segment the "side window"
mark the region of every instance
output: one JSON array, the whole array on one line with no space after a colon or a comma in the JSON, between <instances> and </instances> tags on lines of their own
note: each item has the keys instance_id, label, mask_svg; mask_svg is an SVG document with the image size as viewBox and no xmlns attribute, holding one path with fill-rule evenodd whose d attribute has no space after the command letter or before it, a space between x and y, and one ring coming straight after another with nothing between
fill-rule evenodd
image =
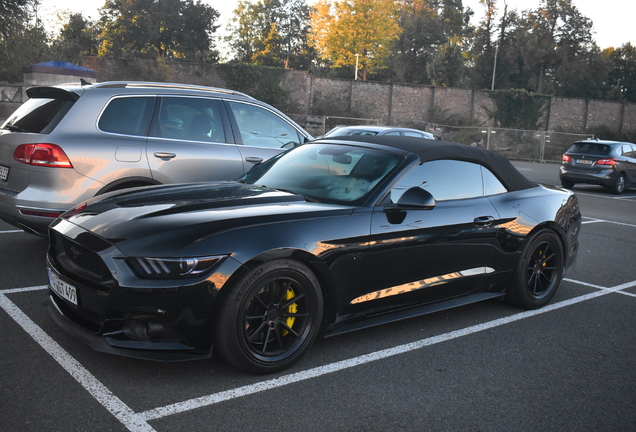
<instances>
[{"instance_id":1,"label":"side window","mask_svg":"<svg viewBox=\"0 0 636 432\"><path fill-rule=\"evenodd\" d=\"M492 172L485 167L481 166L482 175L484 188L484 195L487 196L499 194L508 192L506 188L503 185Z\"/></svg>"},{"instance_id":2,"label":"side window","mask_svg":"<svg viewBox=\"0 0 636 432\"><path fill-rule=\"evenodd\" d=\"M119 97L111 100L104 110L98 122L98 128L102 131L127 135L142 136L146 136L151 113L154 102L154 97Z\"/></svg>"},{"instance_id":3,"label":"side window","mask_svg":"<svg viewBox=\"0 0 636 432\"><path fill-rule=\"evenodd\" d=\"M237 123L242 140L244 145L261 147L276 148L291 148L300 144L299 134L294 127L282 118L270 111L254 105L236 102L228 102L231 108Z\"/></svg>"},{"instance_id":4,"label":"side window","mask_svg":"<svg viewBox=\"0 0 636 432\"><path fill-rule=\"evenodd\" d=\"M155 137L194 141L226 143L222 115L222 101L215 99L192 97L166 97L161 98L160 105L154 117L150 135Z\"/></svg>"},{"instance_id":5,"label":"side window","mask_svg":"<svg viewBox=\"0 0 636 432\"><path fill-rule=\"evenodd\" d=\"M403 135L406 136L412 137L423 138L422 134L414 132L408 131L403 131Z\"/></svg>"},{"instance_id":6,"label":"side window","mask_svg":"<svg viewBox=\"0 0 636 432\"><path fill-rule=\"evenodd\" d=\"M622 154L627 157L634 158L636 158L636 151L634 150L634 146L628 145L622 145Z\"/></svg>"},{"instance_id":7,"label":"side window","mask_svg":"<svg viewBox=\"0 0 636 432\"><path fill-rule=\"evenodd\" d=\"M452 160L439 160L425 163L414 167L401 178L391 191L391 202L396 203L404 192L411 187L420 187L428 191L438 201L473 198L484 196L481 166L477 164Z\"/></svg>"},{"instance_id":8,"label":"side window","mask_svg":"<svg viewBox=\"0 0 636 432\"><path fill-rule=\"evenodd\" d=\"M400 132L398 131L392 131L385 134L387 136L399 136L400 134Z\"/></svg>"}]
</instances>

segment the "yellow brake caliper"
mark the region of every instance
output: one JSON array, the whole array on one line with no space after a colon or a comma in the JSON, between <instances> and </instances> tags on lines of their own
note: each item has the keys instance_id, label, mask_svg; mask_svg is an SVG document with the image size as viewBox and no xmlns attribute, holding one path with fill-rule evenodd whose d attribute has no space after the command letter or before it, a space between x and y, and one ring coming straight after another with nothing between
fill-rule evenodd
<instances>
[{"instance_id":1,"label":"yellow brake caliper","mask_svg":"<svg viewBox=\"0 0 636 432\"><path fill-rule=\"evenodd\" d=\"M285 298L287 301L295 297L295 293L293 288L289 287L286 293ZM288 313L293 314L297 313L298 309L297 303L293 303L287 307ZM286 319L286 323L289 328L292 328L294 324L296 317L289 317ZM286 330L282 335L285 336L290 332Z\"/></svg>"}]
</instances>

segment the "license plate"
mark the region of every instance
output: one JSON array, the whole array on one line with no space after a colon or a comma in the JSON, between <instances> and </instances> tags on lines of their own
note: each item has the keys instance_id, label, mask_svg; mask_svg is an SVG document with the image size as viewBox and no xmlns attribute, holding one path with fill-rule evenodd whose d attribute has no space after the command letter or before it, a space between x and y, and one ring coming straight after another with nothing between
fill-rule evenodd
<instances>
[{"instance_id":1,"label":"license plate","mask_svg":"<svg viewBox=\"0 0 636 432\"><path fill-rule=\"evenodd\" d=\"M576 162L578 163L576 164L591 165L595 162L592 160L587 160L579 159Z\"/></svg>"},{"instance_id":2,"label":"license plate","mask_svg":"<svg viewBox=\"0 0 636 432\"><path fill-rule=\"evenodd\" d=\"M55 293L61 297L67 300L76 305L77 305L77 295L75 287L61 280L49 269L47 269L48 271L49 282L50 286Z\"/></svg>"},{"instance_id":3,"label":"license plate","mask_svg":"<svg viewBox=\"0 0 636 432\"><path fill-rule=\"evenodd\" d=\"M0 165L0 180L4 180L5 182L8 178L9 172L9 167L4 166Z\"/></svg>"}]
</instances>

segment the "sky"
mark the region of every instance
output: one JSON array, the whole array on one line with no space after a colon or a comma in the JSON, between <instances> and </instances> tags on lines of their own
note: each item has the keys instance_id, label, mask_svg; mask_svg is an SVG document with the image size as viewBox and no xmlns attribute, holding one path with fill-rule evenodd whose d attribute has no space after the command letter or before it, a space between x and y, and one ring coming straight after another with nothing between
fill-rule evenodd
<instances>
[{"instance_id":1,"label":"sky","mask_svg":"<svg viewBox=\"0 0 636 432\"><path fill-rule=\"evenodd\" d=\"M593 21L596 43L602 49L612 46L619 47L628 42L636 46L636 27L632 27L636 13L636 0L571 0L581 13ZM41 6L39 14L53 29L55 24L55 16L57 11L63 11L80 12L94 20L99 18L98 9L104 4L106 0L41 0ZM202 0L219 11L221 15L220 21L222 25L227 21L238 4L238 0ZM509 10L514 9L521 10L537 8L540 0L498 0L498 8L503 9L505 1L508 5ZM483 17L484 7L479 4L479 0L463 0L464 6L472 8L475 12L476 18L474 24L478 24L479 19Z\"/></svg>"}]
</instances>

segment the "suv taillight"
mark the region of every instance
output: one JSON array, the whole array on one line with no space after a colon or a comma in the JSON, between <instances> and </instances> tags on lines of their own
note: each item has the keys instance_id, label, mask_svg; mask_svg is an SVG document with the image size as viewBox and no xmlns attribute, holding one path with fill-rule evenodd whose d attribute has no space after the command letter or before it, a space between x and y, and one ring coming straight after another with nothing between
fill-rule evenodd
<instances>
[{"instance_id":1,"label":"suv taillight","mask_svg":"<svg viewBox=\"0 0 636 432\"><path fill-rule=\"evenodd\" d=\"M57 144L40 143L35 144L23 144L18 146L15 150L13 156L16 161L35 166L40 166L66 168L74 168L64 151Z\"/></svg>"},{"instance_id":2,"label":"suv taillight","mask_svg":"<svg viewBox=\"0 0 636 432\"><path fill-rule=\"evenodd\" d=\"M562 162L571 162L572 160L573 159L569 156L565 154L563 154L562 157Z\"/></svg>"},{"instance_id":3,"label":"suv taillight","mask_svg":"<svg viewBox=\"0 0 636 432\"><path fill-rule=\"evenodd\" d=\"M616 165L617 160L612 158L608 159L605 159L599 160L595 163L598 165L605 165L612 166Z\"/></svg>"}]
</instances>

